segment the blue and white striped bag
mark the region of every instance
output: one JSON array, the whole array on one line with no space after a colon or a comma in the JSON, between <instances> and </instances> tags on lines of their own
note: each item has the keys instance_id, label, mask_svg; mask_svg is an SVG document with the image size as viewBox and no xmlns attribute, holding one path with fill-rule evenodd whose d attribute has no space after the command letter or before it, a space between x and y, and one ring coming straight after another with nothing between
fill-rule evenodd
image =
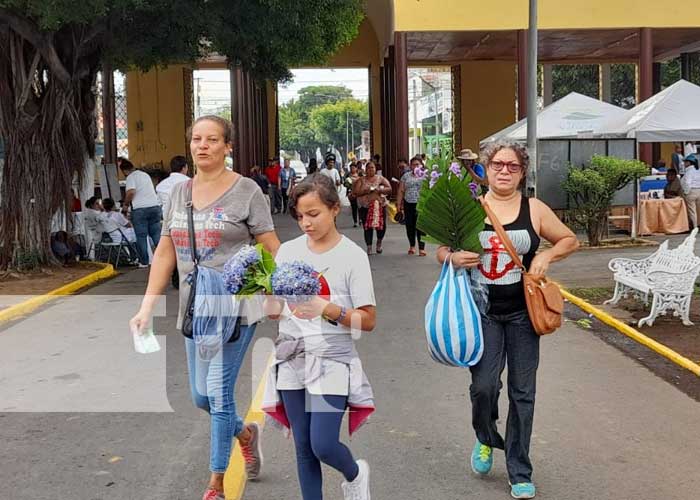
<instances>
[{"instance_id":1,"label":"blue and white striped bag","mask_svg":"<svg viewBox=\"0 0 700 500\"><path fill-rule=\"evenodd\" d=\"M480 312L471 289L469 277L465 269L455 270L450 261L444 263L440 277L426 305L425 312L425 327L429 351L434 360L445 365L466 368L478 363L483 353L483 336Z\"/></svg>"}]
</instances>

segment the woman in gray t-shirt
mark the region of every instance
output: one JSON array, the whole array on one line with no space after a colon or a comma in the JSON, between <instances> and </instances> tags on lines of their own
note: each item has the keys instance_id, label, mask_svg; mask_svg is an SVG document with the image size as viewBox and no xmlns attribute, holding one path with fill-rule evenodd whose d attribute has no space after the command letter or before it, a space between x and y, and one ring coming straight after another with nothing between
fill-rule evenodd
<instances>
[{"instance_id":1,"label":"woman in gray t-shirt","mask_svg":"<svg viewBox=\"0 0 700 500\"><path fill-rule=\"evenodd\" d=\"M187 278L193 267L189 238L186 203L190 189L192 194L194 229L199 260L202 265L221 271L226 261L244 245L256 241L275 255L280 244L275 232L268 205L259 186L253 181L225 168L225 158L232 148L232 124L217 116L203 116L195 122L189 135L191 153L198 170L192 181L179 184L172 190L170 202L165 208L162 236L153 258L147 289L140 310L130 323L132 330L145 331L151 320L153 309L160 295L164 293L176 265L180 275L178 328L180 329L190 287ZM238 341L226 343L212 361L203 361L197 356L194 341L190 338L185 339L191 390L194 403L211 416L210 483L203 497L209 500L224 500L224 475L231 455L233 436L239 440L249 479L258 477L262 461L259 429L256 423L246 425L236 412L234 396L235 382L246 351L254 335L255 323L244 319L241 323L241 333Z\"/></svg>"}]
</instances>

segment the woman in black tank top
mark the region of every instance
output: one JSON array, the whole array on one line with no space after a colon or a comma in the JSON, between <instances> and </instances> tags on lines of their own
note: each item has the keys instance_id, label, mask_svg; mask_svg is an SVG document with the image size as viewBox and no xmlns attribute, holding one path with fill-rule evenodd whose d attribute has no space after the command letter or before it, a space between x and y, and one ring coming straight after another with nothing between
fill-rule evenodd
<instances>
[{"instance_id":1,"label":"woman in black tank top","mask_svg":"<svg viewBox=\"0 0 700 500\"><path fill-rule=\"evenodd\" d=\"M521 270L515 265L493 228L487 219L485 228L479 235L483 251L482 255L440 247L437 260L442 263L451 258L454 266L470 269L472 279L488 286L488 311L482 318L484 353L479 363L471 368L472 380L470 395L472 406L472 423L477 439L471 455L471 467L477 474L487 474L493 464L493 448L504 449L513 498L534 498L536 491L532 479L532 465L528 454L533 421L537 370L539 360L539 337L534 331L526 308ZM481 157L486 166L489 189L486 199L512 241L525 267L533 274L545 274L551 262L563 259L578 248L578 242L573 232L558 219L551 209L537 199L521 196L521 188L526 176L529 160L527 149L516 143L497 142L490 145ZM501 374L508 364L508 391L510 402L505 440L497 428ZM537 254L542 237L551 242L552 248Z\"/></svg>"}]
</instances>

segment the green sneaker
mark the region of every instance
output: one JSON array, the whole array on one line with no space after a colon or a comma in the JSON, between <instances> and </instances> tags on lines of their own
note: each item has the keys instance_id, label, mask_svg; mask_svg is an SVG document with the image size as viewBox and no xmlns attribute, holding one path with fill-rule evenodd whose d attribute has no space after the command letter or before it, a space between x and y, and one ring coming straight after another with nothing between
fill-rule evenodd
<instances>
[{"instance_id":1,"label":"green sneaker","mask_svg":"<svg viewBox=\"0 0 700 500\"><path fill-rule=\"evenodd\" d=\"M481 443L477 440L474 446L471 456L471 467L474 472L481 475L489 474L493 464L493 449L490 447Z\"/></svg>"},{"instance_id":2,"label":"green sneaker","mask_svg":"<svg viewBox=\"0 0 700 500\"><path fill-rule=\"evenodd\" d=\"M536 489L534 484L530 482L525 483L519 483L511 485L511 496L516 499L533 499L536 495Z\"/></svg>"}]
</instances>

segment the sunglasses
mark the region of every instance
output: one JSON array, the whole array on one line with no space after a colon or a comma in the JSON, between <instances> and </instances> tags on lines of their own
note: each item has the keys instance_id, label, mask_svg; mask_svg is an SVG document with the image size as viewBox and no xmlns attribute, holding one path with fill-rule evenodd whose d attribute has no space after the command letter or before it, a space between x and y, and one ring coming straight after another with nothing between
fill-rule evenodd
<instances>
[{"instance_id":1,"label":"sunglasses","mask_svg":"<svg viewBox=\"0 0 700 500\"><path fill-rule=\"evenodd\" d=\"M518 163L514 162L491 161L489 164L489 168L494 171L498 172L502 171L504 167L507 168L508 172L515 174L521 171L522 165Z\"/></svg>"}]
</instances>

